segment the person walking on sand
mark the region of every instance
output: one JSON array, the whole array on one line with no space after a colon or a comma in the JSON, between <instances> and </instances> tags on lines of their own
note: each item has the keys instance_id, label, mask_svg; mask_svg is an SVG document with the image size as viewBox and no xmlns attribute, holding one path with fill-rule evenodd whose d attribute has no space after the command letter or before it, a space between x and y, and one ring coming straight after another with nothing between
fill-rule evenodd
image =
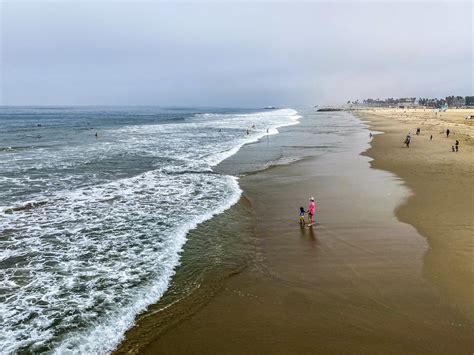
<instances>
[{"instance_id":1,"label":"person walking on sand","mask_svg":"<svg viewBox=\"0 0 474 355\"><path fill-rule=\"evenodd\" d=\"M449 138L450 131L448 128L446 131L446 137Z\"/></svg>"},{"instance_id":2,"label":"person walking on sand","mask_svg":"<svg viewBox=\"0 0 474 355\"><path fill-rule=\"evenodd\" d=\"M407 147L408 149L410 144L411 138L410 132L406 137L404 144L405 143Z\"/></svg>"},{"instance_id":3,"label":"person walking on sand","mask_svg":"<svg viewBox=\"0 0 474 355\"><path fill-rule=\"evenodd\" d=\"M311 197L307 212L308 214L308 227L311 227L313 224L313 217L315 213L315 206L314 197Z\"/></svg>"},{"instance_id":4,"label":"person walking on sand","mask_svg":"<svg viewBox=\"0 0 474 355\"><path fill-rule=\"evenodd\" d=\"M459 148L459 142L457 139L455 142L455 151L458 152Z\"/></svg>"}]
</instances>

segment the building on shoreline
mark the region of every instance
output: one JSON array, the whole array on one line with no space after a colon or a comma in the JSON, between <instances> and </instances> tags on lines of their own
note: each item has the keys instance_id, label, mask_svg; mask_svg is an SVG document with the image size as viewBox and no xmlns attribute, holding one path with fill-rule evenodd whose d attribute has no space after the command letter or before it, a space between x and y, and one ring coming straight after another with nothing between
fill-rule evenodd
<instances>
[{"instance_id":1,"label":"building on shoreline","mask_svg":"<svg viewBox=\"0 0 474 355\"><path fill-rule=\"evenodd\" d=\"M398 108L405 109L414 108L418 107L418 103L416 100L416 98L401 98L398 104Z\"/></svg>"},{"instance_id":2,"label":"building on shoreline","mask_svg":"<svg viewBox=\"0 0 474 355\"><path fill-rule=\"evenodd\" d=\"M410 109L414 109L422 107L427 108L437 109L445 107L453 108L474 107L474 96L456 96L452 95L445 98L418 98L414 97L404 98L368 99L364 99L361 104L358 100L352 102L348 101L347 103L352 105L370 107L391 108Z\"/></svg>"}]
</instances>

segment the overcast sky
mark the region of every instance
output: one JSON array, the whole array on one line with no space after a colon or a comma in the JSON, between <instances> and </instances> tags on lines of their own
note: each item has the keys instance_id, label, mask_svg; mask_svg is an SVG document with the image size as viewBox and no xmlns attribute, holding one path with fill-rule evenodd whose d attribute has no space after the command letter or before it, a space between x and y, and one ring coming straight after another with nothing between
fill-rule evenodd
<instances>
[{"instance_id":1,"label":"overcast sky","mask_svg":"<svg viewBox=\"0 0 474 355\"><path fill-rule=\"evenodd\" d=\"M267 105L286 106L344 102L348 99L376 97L473 95L473 6L471 1L461 2L319 2L174 2L65 1L61 2L42 1L26 2L17 0L1 2L1 86L0 105L133 105L259 107Z\"/></svg>"}]
</instances>

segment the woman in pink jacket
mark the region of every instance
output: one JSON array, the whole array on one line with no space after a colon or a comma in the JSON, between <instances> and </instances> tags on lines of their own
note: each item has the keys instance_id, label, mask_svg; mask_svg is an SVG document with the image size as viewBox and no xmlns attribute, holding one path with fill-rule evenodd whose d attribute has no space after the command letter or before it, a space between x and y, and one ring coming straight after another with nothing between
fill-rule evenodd
<instances>
[{"instance_id":1,"label":"woman in pink jacket","mask_svg":"<svg viewBox=\"0 0 474 355\"><path fill-rule=\"evenodd\" d=\"M312 226L313 222L313 216L315 213L315 206L314 197L311 197L307 212L308 214L309 223L308 221L308 227Z\"/></svg>"}]
</instances>

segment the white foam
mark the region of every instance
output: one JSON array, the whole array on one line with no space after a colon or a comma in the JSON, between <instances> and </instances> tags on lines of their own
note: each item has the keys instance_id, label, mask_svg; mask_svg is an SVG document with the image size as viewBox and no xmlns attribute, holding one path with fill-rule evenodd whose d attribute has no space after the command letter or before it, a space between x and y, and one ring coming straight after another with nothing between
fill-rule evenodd
<instances>
[{"instance_id":1,"label":"white foam","mask_svg":"<svg viewBox=\"0 0 474 355\"><path fill-rule=\"evenodd\" d=\"M125 127L108 132L116 141L114 145L109 142L99 143L87 150L74 147L49 152L46 156L47 161L37 158L39 166L54 168L58 166L73 167L79 163L92 162L99 156L109 157L113 154L137 154L158 161L155 169L130 177L109 181L92 177L89 181L82 181L80 176L57 176L47 180L31 179L27 173L34 155L17 161L18 172L26 174L18 178L16 185L20 189L33 183L46 186L45 191L31 193L27 201L47 201L44 205L6 215L0 215L2 229L11 231L0 254L0 261L8 262L17 257L19 261L8 268L0 269L0 286L8 302L0 304L0 313L3 317L0 339L6 353L18 352L22 347L34 352L46 345L56 353L108 353L121 341L125 331L132 326L136 315L158 300L166 290L176 267L188 232L200 223L225 210L237 202L241 192L236 178L212 173L212 167L239 150L242 145L255 141L267 134L276 134L281 126L299 123L296 111L288 109L259 113L235 115L207 114L182 123ZM16 201L2 209L24 205L26 201Z\"/></svg>"},{"instance_id":2,"label":"white foam","mask_svg":"<svg viewBox=\"0 0 474 355\"><path fill-rule=\"evenodd\" d=\"M146 309L146 307L155 302L161 297L166 290L170 280L174 273L174 268L179 262L179 252L186 241L185 237L188 231L195 228L200 223L211 218L214 215L222 212L229 208L238 201L241 192L235 178L230 178L229 181L232 186L232 193L222 205L206 213L196 217L180 225L175 231L174 249L171 254L171 257L167 260L168 264L166 271L162 274L162 278L151 285L140 290L135 290L134 295L134 301L130 306L118 309L107 316L106 320L101 322L94 328L88 331L72 334L55 349L55 354L65 354L69 352L80 353L106 353L114 349L123 338L124 332L132 326L136 315Z\"/></svg>"}]
</instances>

